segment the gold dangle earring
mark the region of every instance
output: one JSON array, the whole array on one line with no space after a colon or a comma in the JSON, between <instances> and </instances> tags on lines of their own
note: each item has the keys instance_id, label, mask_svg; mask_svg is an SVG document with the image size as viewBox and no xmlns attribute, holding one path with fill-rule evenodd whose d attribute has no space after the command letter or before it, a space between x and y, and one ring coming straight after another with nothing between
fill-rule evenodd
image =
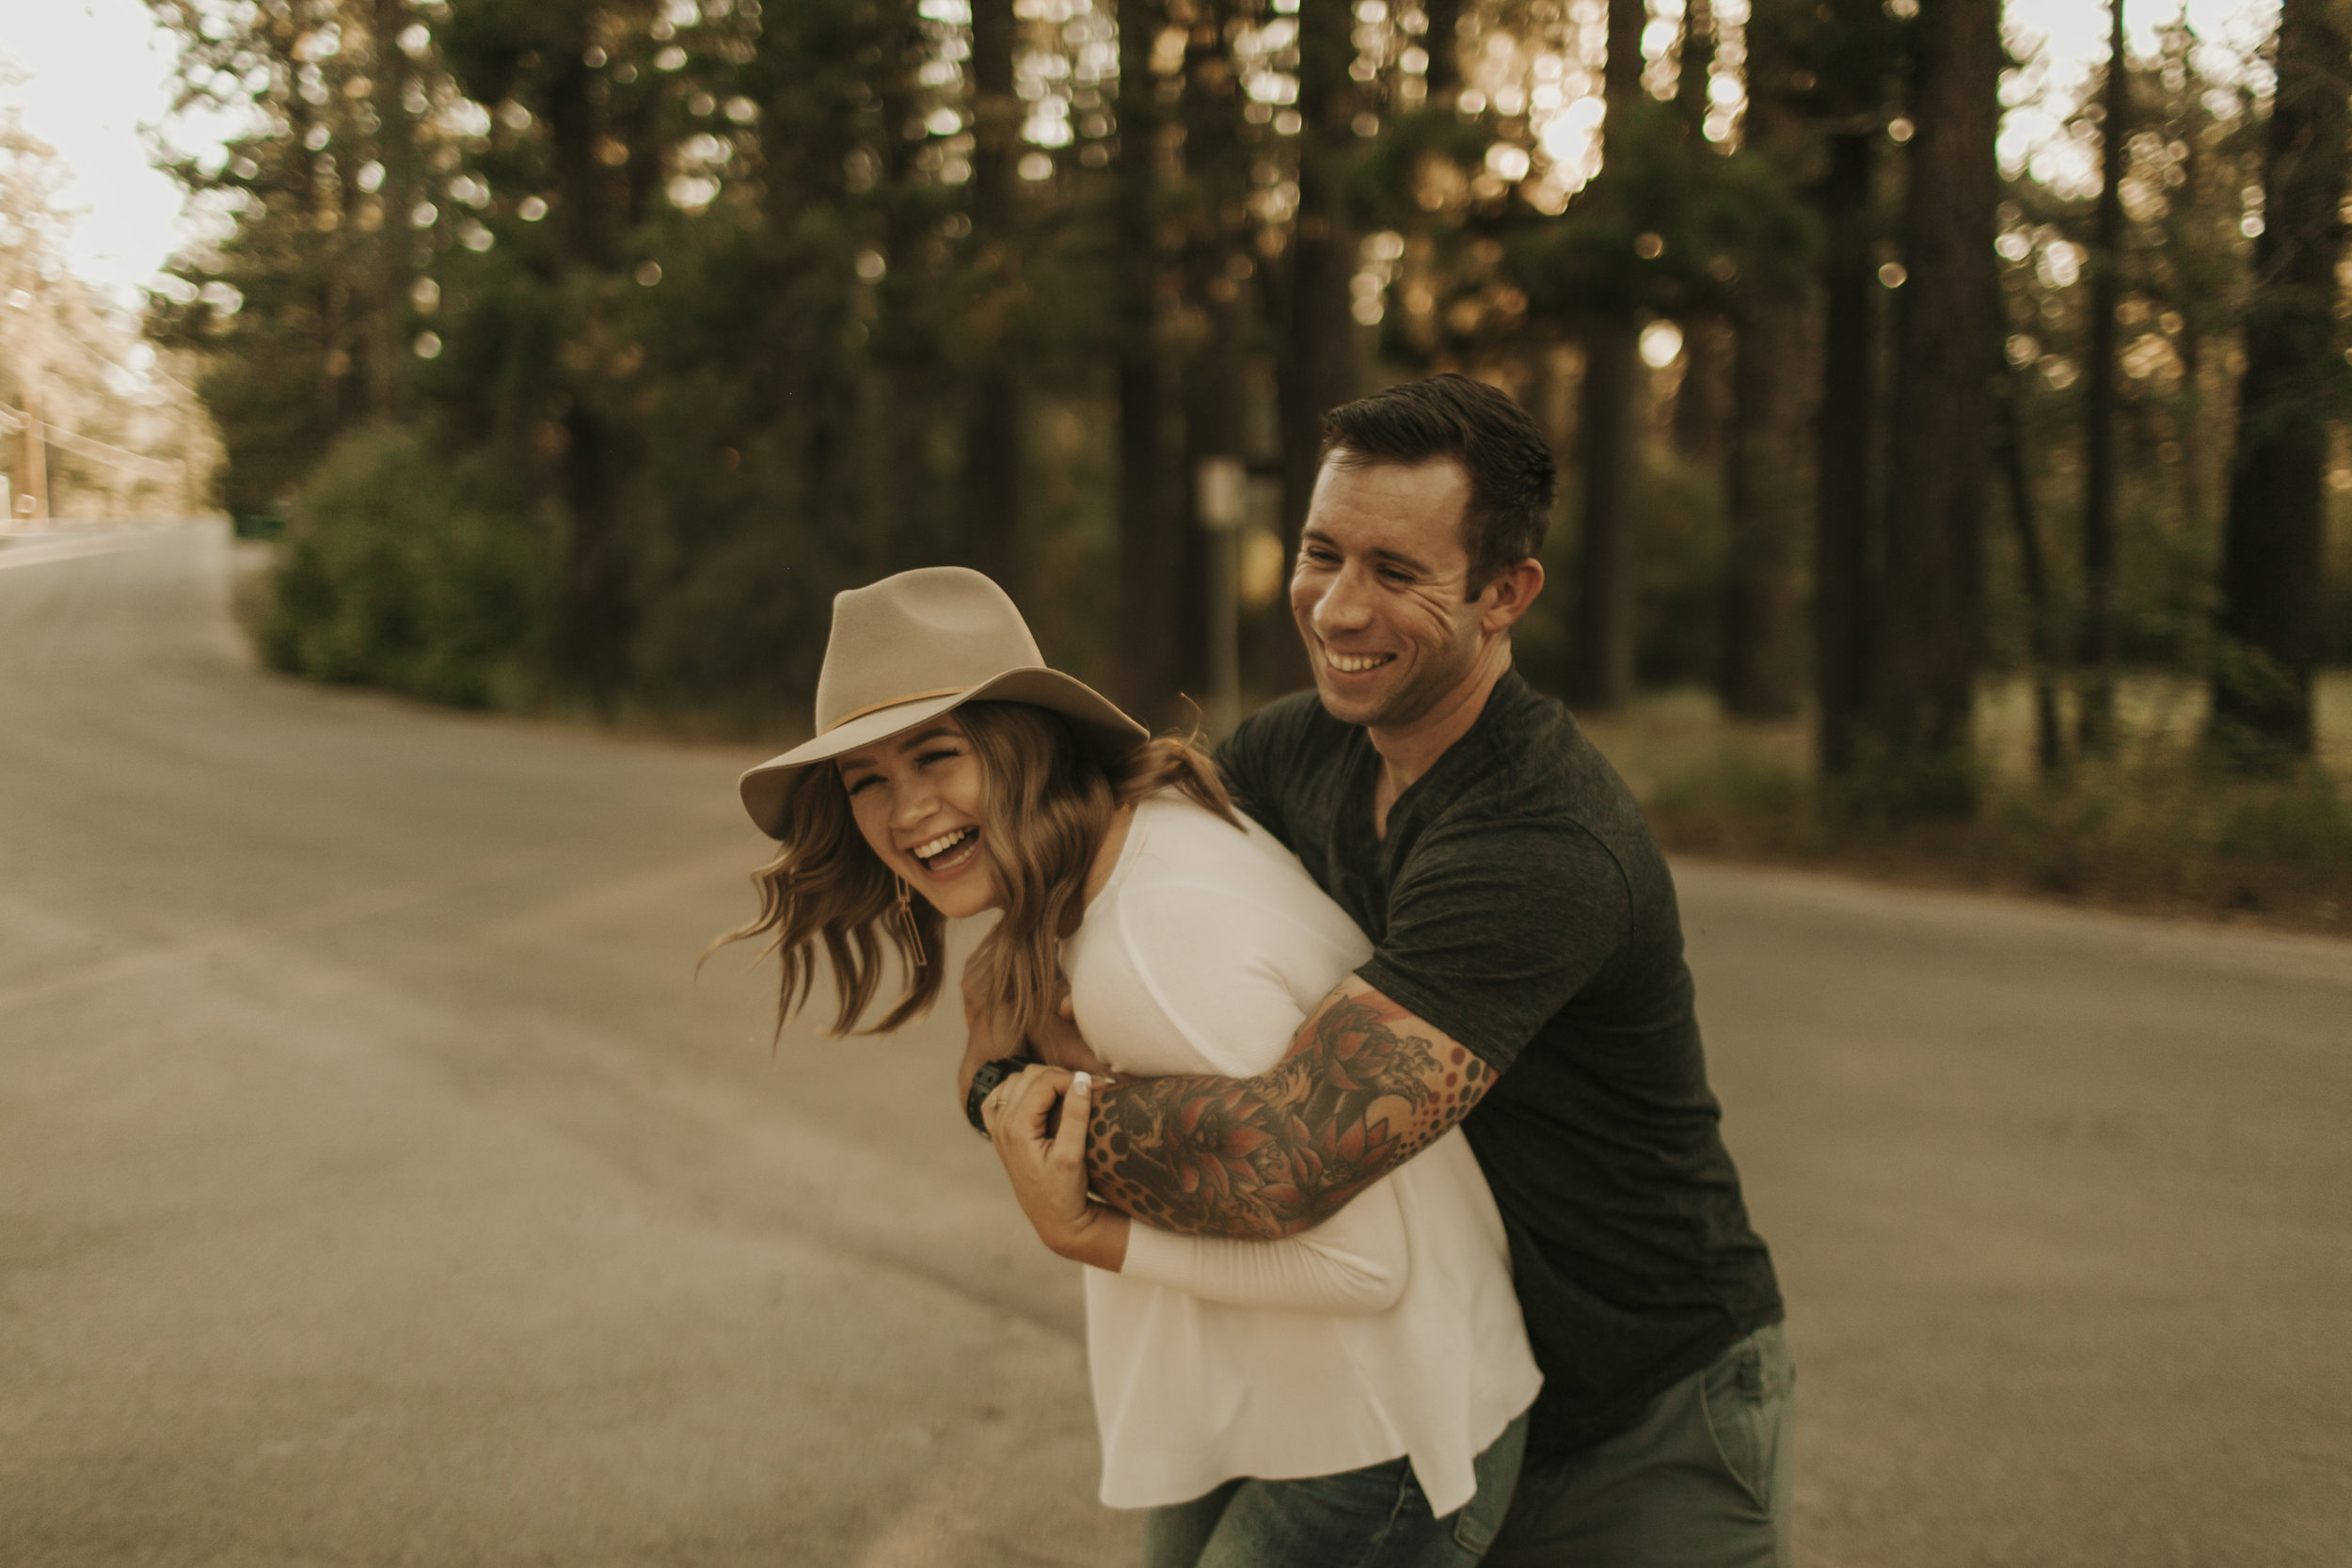
<instances>
[{"instance_id":1,"label":"gold dangle earring","mask_svg":"<svg viewBox=\"0 0 2352 1568\"><path fill-rule=\"evenodd\" d=\"M912 948L914 964L919 969L928 963L925 947L912 901L913 897L911 887L902 877L897 877L896 917L907 944Z\"/></svg>"}]
</instances>

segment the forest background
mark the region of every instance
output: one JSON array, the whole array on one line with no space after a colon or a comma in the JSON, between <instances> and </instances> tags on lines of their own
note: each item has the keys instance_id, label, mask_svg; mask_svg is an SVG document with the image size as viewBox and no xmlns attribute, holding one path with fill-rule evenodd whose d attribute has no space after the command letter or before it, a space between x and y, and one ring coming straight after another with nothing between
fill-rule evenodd
<instances>
[{"instance_id":1,"label":"forest background","mask_svg":"<svg viewBox=\"0 0 2352 1568\"><path fill-rule=\"evenodd\" d=\"M2117 14L2108 66L2086 89L2030 49L2031 6L1975 0L150 0L182 41L185 102L239 114L248 132L177 174L220 219L218 241L180 258L146 325L157 348L189 366L224 444L220 499L246 532L285 536L258 634L278 668L445 701L785 736L803 723L834 591L909 565L963 561L1007 583L1057 658L1158 722L1213 721L1307 679L1280 592L1326 407L1402 378L1457 369L1511 389L1550 432L1564 466L1546 592L1518 640L1520 668L1577 708L1682 847L1858 860L2134 900L2185 901L2327 927L2352 926L2347 688L2324 669L2352 659L2352 478L2342 248L2352 66L2342 0L2290 0L2241 35L2201 37L2180 16L2135 54Z\"/></svg>"}]
</instances>

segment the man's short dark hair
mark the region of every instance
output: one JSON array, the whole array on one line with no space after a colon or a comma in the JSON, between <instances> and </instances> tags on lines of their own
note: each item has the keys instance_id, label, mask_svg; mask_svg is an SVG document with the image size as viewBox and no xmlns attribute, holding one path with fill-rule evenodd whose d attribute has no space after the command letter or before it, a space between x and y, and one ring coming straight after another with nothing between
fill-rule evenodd
<instances>
[{"instance_id":1,"label":"man's short dark hair","mask_svg":"<svg viewBox=\"0 0 2352 1568\"><path fill-rule=\"evenodd\" d=\"M1471 491L1463 520L1463 542L1470 560L1469 592L1473 597L1501 571L1539 552L1547 532L1555 493L1556 467L1549 443L1529 414L1507 393L1455 372L1400 385L1332 410L1325 416L1319 464L1334 460L1350 465L1415 465L1446 457L1461 463L1470 477Z\"/></svg>"}]
</instances>

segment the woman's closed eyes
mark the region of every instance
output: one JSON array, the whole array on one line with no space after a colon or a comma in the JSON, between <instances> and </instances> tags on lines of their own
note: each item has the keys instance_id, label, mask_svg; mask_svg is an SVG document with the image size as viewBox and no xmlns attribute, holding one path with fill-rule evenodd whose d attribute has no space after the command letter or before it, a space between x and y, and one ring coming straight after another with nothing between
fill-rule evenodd
<instances>
[{"instance_id":1,"label":"woman's closed eyes","mask_svg":"<svg viewBox=\"0 0 2352 1568\"><path fill-rule=\"evenodd\" d=\"M938 745L919 752L910 760L916 768L926 768L938 762L957 759L964 754L960 749L949 745ZM869 785L882 782L882 775L878 771L863 770L845 782L846 793L854 798Z\"/></svg>"}]
</instances>

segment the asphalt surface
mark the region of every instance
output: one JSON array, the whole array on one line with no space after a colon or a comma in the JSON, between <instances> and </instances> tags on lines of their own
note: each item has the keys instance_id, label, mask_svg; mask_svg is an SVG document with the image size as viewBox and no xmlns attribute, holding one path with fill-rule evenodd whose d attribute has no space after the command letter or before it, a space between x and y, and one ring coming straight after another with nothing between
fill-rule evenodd
<instances>
[{"instance_id":1,"label":"asphalt surface","mask_svg":"<svg viewBox=\"0 0 2352 1568\"><path fill-rule=\"evenodd\" d=\"M797 1027L770 1049L768 981L731 948L692 979L704 942L745 915L759 842L732 800L745 750L677 747L437 711L255 673L226 618L230 548L209 531L0 547L0 1564L1079 1564L1132 1561L1135 1520L1099 1509L1075 1275L1035 1246L946 1090L955 1043L942 1027L836 1043ZM1678 868L1717 1085L1756 1216L1781 1260L1800 1374L1799 1559L1822 1566L2352 1563L2352 946L1690 863Z\"/></svg>"}]
</instances>

